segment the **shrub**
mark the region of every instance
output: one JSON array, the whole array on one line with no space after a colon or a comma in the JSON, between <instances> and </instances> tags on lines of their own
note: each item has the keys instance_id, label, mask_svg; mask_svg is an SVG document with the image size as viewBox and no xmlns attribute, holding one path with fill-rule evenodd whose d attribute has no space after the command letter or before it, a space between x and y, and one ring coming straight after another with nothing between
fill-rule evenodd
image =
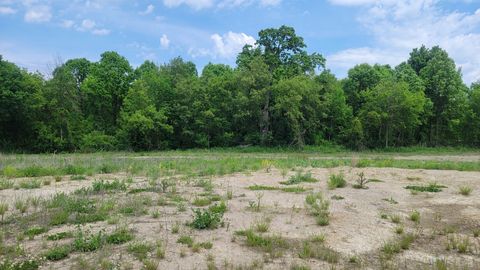
<instances>
[{"instance_id":1,"label":"shrub","mask_svg":"<svg viewBox=\"0 0 480 270\"><path fill-rule=\"evenodd\" d=\"M222 222L223 213L220 213L214 212L209 209L204 210L200 209L195 209L193 210L194 214L194 219L191 224L193 228L202 230L203 229L214 229L218 227Z\"/></svg>"},{"instance_id":2,"label":"shrub","mask_svg":"<svg viewBox=\"0 0 480 270\"><path fill-rule=\"evenodd\" d=\"M359 189L366 189L369 188L365 185L370 182L372 181L368 179L366 179L364 173L362 172L358 174L358 177L356 181L356 184L353 185L354 188Z\"/></svg>"},{"instance_id":3,"label":"shrub","mask_svg":"<svg viewBox=\"0 0 480 270\"><path fill-rule=\"evenodd\" d=\"M329 224L329 214L330 216L329 209L330 203L329 201L324 199L323 195L320 193L313 193L306 196L306 203L309 213L315 217L318 225L323 226L325 226Z\"/></svg>"},{"instance_id":4,"label":"shrub","mask_svg":"<svg viewBox=\"0 0 480 270\"><path fill-rule=\"evenodd\" d=\"M50 241L55 241L59 240L73 237L73 234L70 232L60 232L55 234L49 235L45 238Z\"/></svg>"},{"instance_id":5,"label":"shrub","mask_svg":"<svg viewBox=\"0 0 480 270\"><path fill-rule=\"evenodd\" d=\"M68 257L71 251L71 247L66 245L62 246L56 246L48 250L44 255L44 256L47 260L54 261L58 261Z\"/></svg>"},{"instance_id":6,"label":"shrub","mask_svg":"<svg viewBox=\"0 0 480 270\"><path fill-rule=\"evenodd\" d=\"M131 243L127 248L128 252L129 252L135 257L140 260L144 260L146 259L149 252L153 251L154 247L149 243L133 242L135 243Z\"/></svg>"},{"instance_id":7,"label":"shrub","mask_svg":"<svg viewBox=\"0 0 480 270\"><path fill-rule=\"evenodd\" d=\"M120 181L117 179L115 180L110 182L102 180L98 181L98 180L93 182L92 184L92 188L94 192L98 193L110 191L124 191L127 189L127 185L124 181Z\"/></svg>"},{"instance_id":8,"label":"shrub","mask_svg":"<svg viewBox=\"0 0 480 270\"><path fill-rule=\"evenodd\" d=\"M299 184L303 182L309 183L313 183L318 181L317 179L313 178L310 172L304 173L303 173L300 171L294 175L290 177L288 181L280 182L281 184L286 185L292 185Z\"/></svg>"},{"instance_id":9,"label":"shrub","mask_svg":"<svg viewBox=\"0 0 480 270\"><path fill-rule=\"evenodd\" d=\"M77 233L73 242L73 248L75 251L86 252L91 252L96 250L103 246L104 242L104 239L102 231L101 231L96 234L90 234L79 230Z\"/></svg>"},{"instance_id":10,"label":"shrub","mask_svg":"<svg viewBox=\"0 0 480 270\"><path fill-rule=\"evenodd\" d=\"M346 186L346 181L344 178L343 174L333 174L329 176L328 187L330 189L342 188Z\"/></svg>"},{"instance_id":11,"label":"shrub","mask_svg":"<svg viewBox=\"0 0 480 270\"><path fill-rule=\"evenodd\" d=\"M115 138L115 137L108 135L98 131L94 131L92 132L84 135L80 146L81 150L89 152L94 151L110 151L115 149L115 146L117 142Z\"/></svg>"},{"instance_id":12,"label":"shrub","mask_svg":"<svg viewBox=\"0 0 480 270\"><path fill-rule=\"evenodd\" d=\"M116 244L116 245L125 243L131 241L134 237L130 230L129 229L125 227L122 227L115 230L115 231L106 237L106 242L110 244Z\"/></svg>"},{"instance_id":13,"label":"shrub","mask_svg":"<svg viewBox=\"0 0 480 270\"><path fill-rule=\"evenodd\" d=\"M415 210L411 212L409 217L411 221L418 223L420 220L420 213L416 210Z\"/></svg>"},{"instance_id":14,"label":"shrub","mask_svg":"<svg viewBox=\"0 0 480 270\"><path fill-rule=\"evenodd\" d=\"M192 247L194 243L194 241L192 237L187 235L183 235L181 236L177 239L177 243L183 244L189 246L187 247Z\"/></svg>"}]
</instances>

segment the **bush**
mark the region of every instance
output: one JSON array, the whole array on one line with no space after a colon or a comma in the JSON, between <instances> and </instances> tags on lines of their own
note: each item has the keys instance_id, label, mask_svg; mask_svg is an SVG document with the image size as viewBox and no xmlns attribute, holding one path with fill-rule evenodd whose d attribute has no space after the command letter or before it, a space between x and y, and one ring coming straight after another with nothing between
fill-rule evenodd
<instances>
[{"instance_id":1,"label":"bush","mask_svg":"<svg viewBox=\"0 0 480 270\"><path fill-rule=\"evenodd\" d=\"M332 189L338 188L342 188L346 186L346 181L344 178L343 174L337 174L339 175L333 174L331 175L330 175L328 183L328 188L334 190Z\"/></svg>"},{"instance_id":2,"label":"bush","mask_svg":"<svg viewBox=\"0 0 480 270\"><path fill-rule=\"evenodd\" d=\"M227 209L226 205L223 201L222 203L214 205L207 209L193 209L194 215L194 219L190 225L195 228L200 230L205 229L214 229L223 223L223 215Z\"/></svg>"},{"instance_id":3,"label":"bush","mask_svg":"<svg viewBox=\"0 0 480 270\"><path fill-rule=\"evenodd\" d=\"M110 151L115 149L115 145L117 144L115 137L108 135L98 131L94 131L92 132L84 135L81 142L80 149L83 151L91 152L98 151Z\"/></svg>"},{"instance_id":4,"label":"bush","mask_svg":"<svg viewBox=\"0 0 480 270\"><path fill-rule=\"evenodd\" d=\"M47 260L54 261L58 261L68 257L71 250L70 246L55 246L47 251L44 255L44 256Z\"/></svg>"}]
</instances>

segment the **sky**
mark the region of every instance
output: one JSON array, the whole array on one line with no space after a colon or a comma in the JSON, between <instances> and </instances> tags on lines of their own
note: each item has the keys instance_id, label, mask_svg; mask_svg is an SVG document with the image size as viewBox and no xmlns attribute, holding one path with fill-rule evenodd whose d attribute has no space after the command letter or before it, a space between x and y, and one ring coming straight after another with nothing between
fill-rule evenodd
<instances>
[{"instance_id":1,"label":"sky","mask_svg":"<svg viewBox=\"0 0 480 270\"><path fill-rule=\"evenodd\" d=\"M298 35L304 37L308 52L318 52L327 59L326 66L340 78L345 77L350 68L361 63L397 65L407 59L411 50L423 44L430 47L438 45L446 50L462 71L464 81L468 84L480 80L480 0L0 0L0 54L3 58L29 70L49 74L55 65L72 58L84 57L92 61L98 61L103 51L115 51L127 58L134 68L148 59L160 65L178 56L196 63L199 70L208 62L235 65L235 57L245 44L254 44L259 30L284 25L294 26Z\"/></svg>"}]
</instances>

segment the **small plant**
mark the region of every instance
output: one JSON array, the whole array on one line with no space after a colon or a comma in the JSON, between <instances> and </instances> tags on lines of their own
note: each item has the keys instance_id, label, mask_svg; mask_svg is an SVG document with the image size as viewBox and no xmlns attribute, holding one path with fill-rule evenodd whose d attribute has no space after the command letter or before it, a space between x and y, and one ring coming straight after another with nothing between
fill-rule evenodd
<instances>
[{"instance_id":1,"label":"small plant","mask_svg":"<svg viewBox=\"0 0 480 270\"><path fill-rule=\"evenodd\" d=\"M469 186L463 186L459 187L459 193L464 196L469 196L473 190L473 188Z\"/></svg>"},{"instance_id":2,"label":"small plant","mask_svg":"<svg viewBox=\"0 0 480 270\"><path fill-rule=\"evenodd\" d=\"M394 197L389 197L391 198L385 198L381 200L391 203L389 204L398 204L398 202L394 199L392 198Z\"/></svg>"},{"instance_id":3,"label":"small plant","mask_svg":"<svg viewBox=\"0 0 480 270\"><path fill-rule=\"evenodd\" d=\"M34 237L43 233L47 232L47 228L35 226L30 228L24 232L24 235L29 237L29 239L33 239Z\"/></svg>"},{"instance_id":4,"label":"small plant","mask_svg":"<svg viewBox=\"0 0 480 270\"><path fill-rule=\"evenodd\" d=\"M153 210L151 214L152 218L157 219L160 217L160 211L158 209L154 209L156 210Z\"/></svg>"},{"instance_id":5,"label":"small plant","mask_svg":"<svg viewBox=\"0 0 480 270\"><path fill-rule=\"evenodd\" d=\"M45 238L50 241L55 241L59 240L73 237L73 233L69 232L60 232L55 234L49 235Z\"/></svg>"},{"instance_id":6,"label":"small plant","mask_svg":"<svg viewBox=\"0 0 480 270\"><path fill-rule=\"evenodd\" d=\"M55 176L54 177L55 182L61 182L63 178L61 177L63 176L57 175Z\"/></svg>"},{"instance_id":7,"label":"small plant","mask_svg":"<svg viewBox=\"0 0 480 270\"><path fill-rule=\"evenodd\" d=\"M302 183L314 183L318 181L317 179L313 178L310 172L304 173L303 173L300 171L294 175L290 177L287 181L280 182L280 184L285 185L294 185Z\"/></svg>"},{"instance_id":8,"label":"small plant","mask_svg":"<svg viewBox=\"0 0 480 270\"><path fill-rule=\"evenodd\" d=\"M415 236L412 234L407 234L405 235L404 235L400 238L399 243L400 247L404 250L405 250L409 249L411 244L412 244L415 239Z\"/></svg>"},{"instance_id":9,"label":"small plant","mask_svg":"<svg viewBox=\"0 0 480 270\"><path fill-rule=\"evenodd\" d=\"M70 180L75 181L86 180L86 177L83 175L71 175L70 178Z\"/></svg>"},{"instance_id":10,"label":"small plant","mask_svg":"<svg viewBox=\"0 0 480 270\"><path fill-rule=\"evenodd\" d=\"M359 189L366 189L369 188L365 185L371 182L371 180L367 179L364 174L364 172L362 172L358 174L358 178L356 180L356 184L353 185L354 188Z\"/></svg>"},{"instance_id":11,"label":"small plant","mask_svg":"<svg viewBox=\"0 0 480 270\"><path fill-rule=\"evenodd\" d=\"M192 203L192 205L199 207L203 207L211 204L211 200L209 198L203 197L196 197Z\"/></svg>"},{"instance_id":12,"label":"small plant","mask_svg":"<svg viewBox=\"0 0 480 270\"><path fill-rule=\"evenodd\" d=\"M415 210L411 212L409 217L411 221L416 222L414 223L419 223L420 221L420 213L416 210Z\"/></svg>"},{"instance_id":13,"label":"small plant","mask_svg":"<svg viewBox=\"0 0 480 270\"><path fill-rule=\"evenodd\" d=\"M226 196L227 200L232 200L233 196L233 190L229 188L228 190L227 188Z\"/></svg>"},{"instance_id":14,"label":"small plant","mask_svg":"<svg viewBox=\"0 0 480 270\"><path fill-rule=\"evenodd\" d=\"M344 175L340 173L341 174L333 174L329 176L328 187L328 188L332 190L338 188L342 188L346 186L346 180L344 179Z\"/></svg>"},{"instance_id":15,"label":"small plant","mask_svg":"<svg viewBox=\"0 0 480 270\"><path fill-rule=\"evenodd\" d=\"M46 179L43 181L43 185L47 186L51 184L51 180L50 179Z\"/></svg>"},{"instance_id":16,"label":"small plant","mask_svg":"<svg viewBox=\"0 0 480 270\"><path fill-rule=\"evenodd\" d=\"M46 252L45 251L44 256L47 260L52 261L58 261L68 257L71 251L71 247L67 245L62 245L64 246L56 246L50 249Z\"/></svg>"},{"instance_id":17,"label":"small plant","mask_svg":"<svg viewBox=\"0 0 480 270\"><path fill-rule=\"evenodd\" d=\"M261 163L262 168L268 173L270 172L273 165L272 161L270 160L262 160Z\"/></svg>"},{"instance_id":18,"label":"small plant","mask_svg":"<svg viewBox=\"0 0 480 270\"><path fill-rule=\"evenodd\" d=\"M125 227L122 227L115 230L115 231L106 237L106 242L110 244L114 244L117 245L125 243L131 241L134 237L130 230L129 229Z\"/></svg>"},{"instance_id":19,"label":"small plant","mask_svg":"<svg viewBox=\"0 0 480 270\"><path fill-rule=\"evenodd\" d=\"M180 228L180 224L178 222L176 223L172 226L171 232L172 230L172 234L176 234L178 233Z\"/></svg>"},{"instance_id":20,"label":"small plant","mask_svg":"<svg viewBox=\"0 0 480 270\"><path fill-rule=\"evenodd\" d=\"M307 195L305 200L309 213L315 217L318 225L323 226L325 226L329 224L329 214L330 216L329 209L330 203L329 201L324 199L322 194L320 193L313 193L308 195Z\"/></svg>"},{"instance_id":21,"label":"small plant","mask_svg":"<svg viewBox=\"0 0 480 270\"><path fill-rule=\"evenodd\" d=\"M183 235L181 236L177 239L177 243L183 244L189 246L187 247L192 247L194 243L194 241L192 237L187 235Z\"/></svg>"},{"instance_id":22,"label":"small plant","mask_svg":"<svg viewBox=\"0 0 480 270\"><path fill-rule=\"evenodd\" d=\"M430 192L434 193L441 192L444 188L448 188L447 187L443 185L439 185L436 183L430 183L429 185L425 186L410 185L404 188L407 189L419 192Z\"/></svg>"},{"instance_id":23,"label":"small plant","mask_svg":"<svg viewBox=\"0 0 480 270\"><path fill-rule=\"evenodd\" d=\"M5 221L4 220L4 215L8 212L9 206L7 203L2 203L4 202L0 203L0 208L1 222Z\"/></svg>"},{"instance_id":24,"label":"small plant","mask_svg":"<svg viewBox=\"0 0 480 270\"><path fill-rule=\"evenodd\" d=\"M257 232L264 233L268 231L270 227L270 220L266 218L267 219L263 219L263 220L256 223L255 223L254 227Z\"/></svg>"},{"instance_id":25,"label":"small plant","mask_svg":"<svg viewBox=\"0 0 480 270\"><path fill-rule=\"evenodd\" d=\"M398 234L403 234L404 230L404 227L402 226L397 226L395 229L395 233Z\"/></svg>"},{"instance_id":26,"label":"small plant","mask_svg":"<svg viewBox=\"0 0 480 270\"><path fill-rule=\"evenodd\" d=\"M382 253L386 256L387 260L388 259L392 257L396 254L400 253L402 249L398 242L394 241L390 241L383 244L383 245L381 248Z\"/></svg>"},{"instance_id":27,"label":"small plant","mask_svg":"<svg viewBox=\"0 0 480 270\"><path fill-rule=\"evenodd\" d=\"M132 242L134 243L129 244L126 250L139 260L143 261L144 260L146 259L149 252L153 251L154 247L154 246L149 243L136 242Z\"/></svg>"},{"instance_id":28,"label":"small plant","mask_svg":"<svg viewBox=\"0 0 480 270\"><path fill-rule=\"evenodd\" d=\"M102 231L100 231L96 234L90 234L89 232L85 232L79 229L77 233L73 242L73 248L75 251L86 252L91 252L96 250L103 246L104 242L104 237Z\"/></svg>"},{"instance_id":29,"label":"small plant","mask_svg":"<svg viewBox=\"0 0 480 270\"><path fill-rule=\"evenodd\" d=\"M28 201L22 200L16 200L14 203L15 207L22 215L27 212L29 204L28 205Z\"/></svg>"},{"instance_id":30,"label":"small plant","mask_svg":"<svg viewBox=\"0 0 480 270\"><path fill-rule=\"evenodd\" d=\"M20 188L27 189L37 189L41 187L41 182L39 180L33 179L31 180L25 180L20 182Z\"/></svg>"},{"instance_id":31,"label":"small plant","mask_svg":"<svg viewBox=\"0 0 480 270\"><path fill-rule=\"evenodd\" d=\"M195 228L200 230L205 229L214 229L223 223L222 217L226 210L226 205L223 201L219 204L214 205L206 209L193 209L194 214L194 218L190 225Z\"/></svg>"},{"instance_id":32,"label":"small plant","mask_svg":"<svg viewBox=\"0 0 480 270\"><path fill-rule=\"evenodd\" d=\"M397 224L399 224L401 221L401 217L399 215L395 214L396 215L390 215L390 219L392 223Z\"/></svg>"},{"instance_id":33,"label":"small plant","mask_svg":"<svg viewBox=\"0 0 480 270\"><path fill-rule=\"evenodd\" d=\"M473 232L473 236L476 238L478 238L480 235L480 228L476 228L471 232Z\"/></svg>"}]
</instances>

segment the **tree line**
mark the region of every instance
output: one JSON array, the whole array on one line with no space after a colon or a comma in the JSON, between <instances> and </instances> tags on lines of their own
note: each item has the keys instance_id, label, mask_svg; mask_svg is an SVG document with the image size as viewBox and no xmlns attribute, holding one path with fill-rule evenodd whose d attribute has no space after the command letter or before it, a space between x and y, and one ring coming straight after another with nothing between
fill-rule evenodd
<instances>
[{"instance_id":1,"label":"tree line","mask_svg":"<svg viewBox=\"0 0 480 270\"><path fill-rule=\"evenodd\" d=\"M238 55L235 68L221 64L207 64L199 75L195 64L178 57L163 65L147 61L134 70L125 57L115 52L104 52L97 63L84 59L72 59L56 67L49 79L38 73L30 73L0 57L0 149L4 151L49 152L112 150L152 150L203 147L223 147L244 145L291 146L338 144L354 149L412 146L480 146L480 83L473 83L470 88L463 83L461 72L445 50L438 47L414 49L406 61L397 66L360 64L350 69L346 78L339 81L325 66L326 59L319 53L309 54L303 39L289 26L261 30L255 46L246 45Z\"/></svg>"}]
</instances>

